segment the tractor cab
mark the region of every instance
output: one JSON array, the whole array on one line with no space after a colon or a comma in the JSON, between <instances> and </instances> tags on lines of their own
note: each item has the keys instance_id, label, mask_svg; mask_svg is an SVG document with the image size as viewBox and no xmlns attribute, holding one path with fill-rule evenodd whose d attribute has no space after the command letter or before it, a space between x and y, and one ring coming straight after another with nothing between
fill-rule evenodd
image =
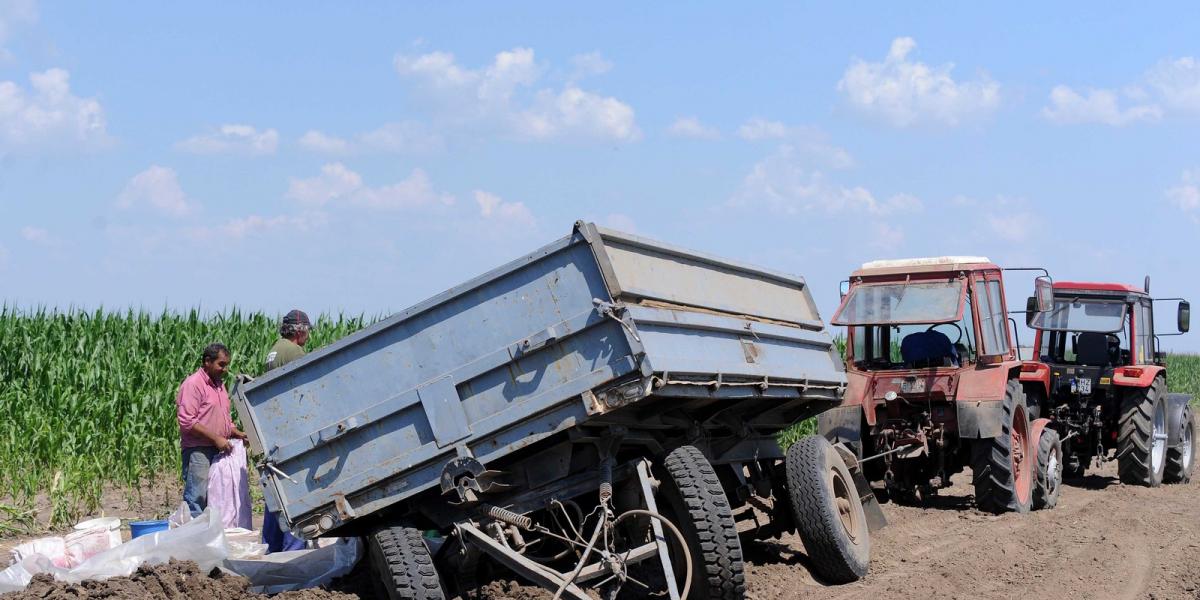
<instances>
[{"instance_id":1,"label":"tractor cab","mask_svg":"<svg viewBox=\"0 0 1200 600\"><path fill-rule=\"evenodd\" d=\"M1115 377L1121 383L1129 383L1157 372L1163 365L1164 356L1159 350L1152 299L1146 289L1118 283L1056 282L1053 287L1053 308L1047 312L1029 312L1028 324L1037 331L1035 344L1038 361L1050 367L1049 392L1088 396L1094 393L1100 394L1112 385ZM1187 301L1180 301L1177 318L1179 332L1186 332L1190 324L1190 309Z\"/></svg>"},{"instance_id":2,"label":"tractor cab","mask_svg":"<svg viewBox=\"0 0 1200 600\"><path fill-rule=\"evenodd\" d=\"M955 370L976 364L983 356L988 363L1015 358L1010 339L1003 293L1001 269L984 257L941 257L936 258L878 261L869 262L852 274L848 290L832 322L847 327L847 356L850 370L857 372Z\"/></svg>"}]
</instances>

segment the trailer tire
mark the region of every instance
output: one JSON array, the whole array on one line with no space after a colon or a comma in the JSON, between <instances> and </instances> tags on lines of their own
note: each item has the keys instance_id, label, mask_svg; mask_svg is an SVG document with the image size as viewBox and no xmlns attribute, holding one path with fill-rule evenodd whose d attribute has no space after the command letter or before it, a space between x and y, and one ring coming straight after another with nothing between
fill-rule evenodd
<instances>
[{"instance_id":1,"label":"trailer tire","mask_svg":"<svg viewBox=\"0 0 1200 600\"><path fill-rule=\"evenodd\" d=\"M435 565L419 529L398 526L379 530L368 537L368 550L380 595L390 600L445 600L445 595Z\"/></svg>"},{"instance_id":2,"label":"trailer tire","mask_svg":"<svg viewBox=\"0 0 1200 600\"><path fill-rule=\"evenodd\" d=\"M1180 432L1177 438L1179 442L1177 446L1168 449L1166 469L1164 475L1164 481L1168 483L1189 483L1195 468L1195 458L1197 447L1197 427L1191 407L1185 405L1180 420Z\"/></svg>"},{"instance_id":3,"label":"trailer tire","mask_svg":"<svg viewBox=\"0 0 1200 600\"><path fill-rule=\"evenodd\" d=\"M1128 390L1122 400L1119 421L1117 453L1119 478L1123 483L1148 487L1158 487L1162 482L1166 467L1166 436L1167 408L1163 392L1164 379L1156 378L1153 384L1145 388Z\"/></svg>"},{"instance_id":4,"label":"trailer tire","mask_svg":"<svg viewBox=\"0 0 1200 600\"><path fill-rule=\"evenodd\" d=\"M739 600L745 597L745 580L742 548L730 504L716 472L701 452L693 446L682 446L669 452L663 461L662 477L664 494L670 512L669 516L683 533L693 560L693 579L690 597L701 600ZM683 566L680 561L675 561L677 567Z\"/></svg>"},{"instance_id":5,"label":"trailer tire","mask_svg":"<svg viewBox=\"0 0 1200 600\"><path fill-rule=\"evenodd\" d=\"M785 458L788 495L798 531L814 570L819 577L832 583L849 583L864 577L869 569L870 553L870 537L865 515L858 493L846 464L830 442L821 436L811 435L800 439L787 449Z\"/></svg>"},{"instance_id":6,"label":"trailer tire","mask_svg":"<svg viewBox=\"0 0 1200 600\"><path fill-rule=\"evenodd\" d=\"M1033 446L1029 441L1030 424L1024 391L1019 382L1014 379L1008 382L1002 405L1004 418L1000 435L992 438L979 439L972 446L972 465L975 500L979 509L997 514L1008 511L1024 514L1031 509L1036 465L1036 457L1031 455Z\"/></svg>"},{"instance_id":7,"label":"trailer tire","mask_svg":"<svg viewBox=\"0 0 1200 600\"><path fill-rule=\"evenodd\" d=\"M1032 510L1051 509L1055 507L1060 494L1064 468L1060 438L1057 432L1046 427L1041 433L1038 443L1037 481L1034 489Z\"/></svg>"}]
</instances>

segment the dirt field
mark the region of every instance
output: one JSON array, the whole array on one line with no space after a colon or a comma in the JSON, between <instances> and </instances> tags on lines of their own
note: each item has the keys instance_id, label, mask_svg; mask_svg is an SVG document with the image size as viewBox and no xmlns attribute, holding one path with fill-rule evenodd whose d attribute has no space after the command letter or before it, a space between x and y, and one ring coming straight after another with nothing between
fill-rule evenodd
<instances>
[{"instance_id":1,"label":"dirt field","mask_svg":"<svg viewBox=\"0 0 1200 600\"><path fill-rule=\"evenodd\" d=\"M1064 487L1057 509L1023 515L989 515L970 508L969 473L954 477L955 487L943 491L936 506L926 509L883 505L891 525L873 536L871 571L863 581L840 587L821 586L808 573L798 539L784 539L782 544L748 544L748 592L751 599L797 598L859 600L932 597L951 599L983 598L1162 599L1200 598L1200 482L1149 489L1122 485L1117 481L1115 461L1102 468Z\"/></svg>"},{"instance_id":2,"label":"dirt field","mask_svg":"<svg viewBox=\"0 0 1200 600\"><path fill-rule=\"evenodd\" d=\"M1064 487L1058 508L1022 516L984 514L971 507L969 473L959 475L930 508L883 505L891 525L873 536L871 572L862 582L843 586L825 586L810 576L800 541L792 536L779 541L746 544L748 596L753 599L817 599L870 600L930 597L953 599L1065 598L1078 599L1200 599L1200 482L1149 489L1119 484L1114 462ZM148 572L108 583L67 586L44 581L31 587L29 597L90 597L141 598L176 597L168 590L157 596L160 580L174 580L186 596L193 592L210 597L249 598L241 578L211 579L197 573L184 574L174 565L165 573ZM537 588L512 582L492 582L481 596L488 600L535 600L552 596ZM327 594L316 590L294 598L370 598L368 574L361 569L352 574L356 580L338 586L344 593Z\"/></svg>"}]
</instances>

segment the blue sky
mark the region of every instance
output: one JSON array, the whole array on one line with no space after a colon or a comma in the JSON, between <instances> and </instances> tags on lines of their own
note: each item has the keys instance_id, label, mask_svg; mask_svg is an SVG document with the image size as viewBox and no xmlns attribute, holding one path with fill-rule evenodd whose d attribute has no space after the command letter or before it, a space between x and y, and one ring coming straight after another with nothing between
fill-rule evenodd
<instances>
[{"instance_id":1,"label":"blue sky","mask_svg":"<svg viewBox=\"0 0 1200 600\"><path fill-rule=\"evenodd\" d=\"M52 3L0 0L0 299L24 306L186 307L368 312L396 311L565 234L581 218L704 251L806 276L827 318L836 304L838 281L865 259L981 253L1006 266L1047 266L1057 279L1153 280L1155 294L1200 298L1194 247L1200 218L1200 5L1031 4L984 7L958 3L798 6L791 3L744 6L611 4L593 12L570 4L371 4L263 3L183 6L176 3ZM1164 340L1170 348L1200 351L1199 333ZM1012 278L1009 303L1019 306L1031 286L1028 279Z\"/></svg>"}]
</instances>

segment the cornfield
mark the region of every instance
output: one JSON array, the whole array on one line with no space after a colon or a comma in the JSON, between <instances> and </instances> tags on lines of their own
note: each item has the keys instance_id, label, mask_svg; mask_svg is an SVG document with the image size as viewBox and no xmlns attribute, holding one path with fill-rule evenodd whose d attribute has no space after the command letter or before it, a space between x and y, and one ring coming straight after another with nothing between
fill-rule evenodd
<instances>
[{"instance_id":1,"label":"cornfield","mask_svg":"<svg viewBox=\"0 0 1200 600\"><path fill-rule=\"evenodd\" d=\"M0 491L0 532L14 527L5 523L27 514L39 495L50 504L49 527L61 526L96 509L105 486L139 489L164 473L178 472L180 455L174 400L179 383L198 368L200 350L211 341L227 344L232 354L231 373L261 374L265 352L277 337L278 317L258 312L244 313L236 309L216 314L130 311L20 310L5 306L0 307ZM367 318L342 315L318 317L308 347L312 350L369 324Z\"/></svg>"}]
</instances>

